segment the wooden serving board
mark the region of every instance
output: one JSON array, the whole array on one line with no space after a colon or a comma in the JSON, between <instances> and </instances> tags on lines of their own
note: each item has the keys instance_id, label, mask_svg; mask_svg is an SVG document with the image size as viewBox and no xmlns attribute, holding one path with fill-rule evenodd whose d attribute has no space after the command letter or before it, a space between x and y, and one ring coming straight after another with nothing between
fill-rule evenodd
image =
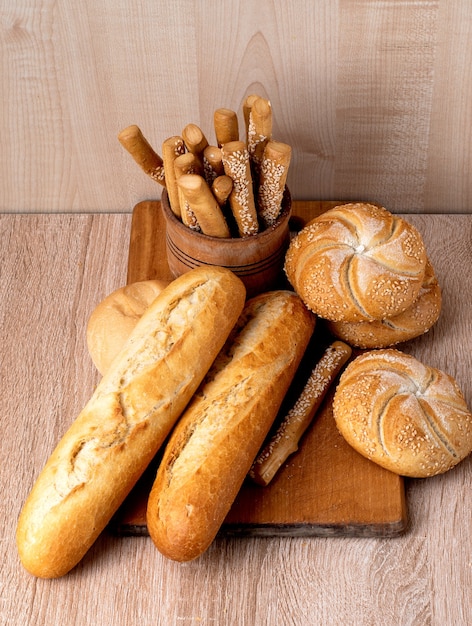
<instances>
[{"instance_id":1,"label":"wooden serving board","mask_svg":"<svg viewBox=\"0 0 472 626\"><path fill-rule=\"evenodd\" d=\"M403 479L365 459L351 448L337 431L332 414L332 391L302 441L298 452L290 457L268 487L257 486L248 479L242 488L221 530L221 534L263 536L397 536L406 529L408 520ZM154 278L165 280L171 279L166 259L165 242L165 226L159 201L139 203L133 210L127 283ZM146 535L146 503L158 462L157 458L120 509L110 526L119 534ZM308 221L338 203L319 201L293 201L291 228L297 230ZM292 393L296 394L304 378L316 362L317 354L330 339L320 322L316 328L311 347L293 385Z\"/></svg>"}]
</instances>

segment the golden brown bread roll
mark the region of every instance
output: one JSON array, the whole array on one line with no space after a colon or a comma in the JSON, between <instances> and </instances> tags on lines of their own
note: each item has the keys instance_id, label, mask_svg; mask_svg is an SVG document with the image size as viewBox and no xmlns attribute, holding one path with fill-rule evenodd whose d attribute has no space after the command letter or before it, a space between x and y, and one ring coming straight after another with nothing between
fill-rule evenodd
<instances>
[{"instance_id":1,"label":"golden brown bread roll","mask_svg":"<svg viewBox=\"0 0 472 626\"><path fill-rule=\"evenodd\" d=\"M236 326L220 354L174 430L159 468L148 502L147 524L151 536L158 549L167 557L179 561L188 561L201 555L209 546L225 518L275 417L314 329L315 318L306 308L295 293L288 291L275 291L262 294L249 300Z\"/></svg>"},{"instance_id":2,"label":"golden brown bread roll","mask_svg":"<svg viewBox=\"0 0 472 626\"><path fill-rule=\"evenodd\" d=\"M357 322L328 322L327 327L333 335L353 346L367 349L388 347L417 337L425 333L435 324L439 317L442 303L441 290L429 260L426 267L425 277L417 299L409 308L394 317L381 320Z\"/></svg>"},{"instance_id":3,"label":"golden brown bread roll","mask_svg":"<svg viewBox=\"0 0 472 626\"><path fill-rule=\"evenodd\" d=\"M58 444L39 476L21 512L17 528L17 545L21 561L26 569L35 576L51 578L64 575L77 564L104 528L163 443L225 342L245 303L245 289L242 282L230 271L222 268L199 267L174 280L153 302L140 319L122 350L100 382L89 401Z\"/></svg>"},{"instance_id":4,"label":"golden brown bread roll","mask_svg":"<svg viewBox=\"0 0 472 626\"><path fill-rule=\"evenodd\" d=\"M169 281L153 280L137 282L120 288L114 291L98 304L90 316L87 327L86 337L89 353L95 366L103 376L109 368L113 360L122 348L129 335L144 312L167 285Z\"/></svg>"},{"instance_id":5,"label":"golden brown bread roll","mask_svg":"<svg viewBox=\"0 0 472 626\"><path fill-rule=\"evenodd\" d=\"M333 411L337 427L348 443L361 454L381 466L400 475L412 477L427 477L442 473L452 468L472 451L472 416L456 381L448 375L436 369L423 364L413 357L394 349L384 349L364 353L349 364L342 375L334 396Z\"/></svg>"},{"instance_id":6,"label":"golden brown bread roll","mask_svg":"<svg viewBox=\"0 0 472 626\"><path fill-rule=\"evenodd\" d=\"M426 262L426 250L421 236L416 228L399 216L392 215L387 209L369 204L357 203L338 206L317 217L304 227L292 241L286 256L285 271L290 282L307 306L319 316L332 321L356 321L381 319L399 314L413 304L418 296L424 278Z\"/></svg>"}]
</instances>

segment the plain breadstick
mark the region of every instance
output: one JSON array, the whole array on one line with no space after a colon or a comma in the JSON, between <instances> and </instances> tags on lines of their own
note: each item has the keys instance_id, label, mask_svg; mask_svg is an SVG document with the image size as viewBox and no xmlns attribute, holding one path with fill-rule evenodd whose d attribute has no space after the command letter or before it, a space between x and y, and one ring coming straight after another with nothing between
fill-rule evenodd
<instances>
[{"instance_id":1,"label":"plain breadstick","mask_svg":"<svg viewBox=\"0 0 472 626\"><path fill-rule=\"evenodd\" d=\"M203 172L201 163L197 155L187 151L186 153L177 157L174 163L174 170L177 181L183 174L195 174L202 175ZM178 187L180 209L182 222L191 229L197 231L201 231L201 229L195 215L190 207L183 194L182 189Z\"/></svg>"},{"instance_id":2,"label":"plain breadstick","mask_svg":"<svg viewBox=\"0 0 472 626\"><path fill-rule=\"evenodd\" d=\"M177 217L181 218L181 213L178 190L175 173L174 162L178 156L184 154L185 150L185 145L181 136L173 136L164 140L162 147L162 155L164 166L166 181L166 186L168 194L170 206L173 212Z\"/></svg>"},{"instance_id":3,"label":"plain breadstick","mask_svg":"<svg viewBox=\"0 0 472 626\"><path fill-rule=\"evenodd\" d=\"M191 123L186 125L182 132L182 137L184 141L188 151L196 155L202 160L202 154L205 148L209 144L202 130L195 124Z\"/></svg>"},{"instance_id":4,"label":"plain breadstick","mask_svg":"<svg viewBox=\"0 0 472 626\"><path fill-rule=\"evenodd\" d=\"M212 192L220 207L224 206L228 199L233 187L233 182L230 177L225 175L221 175L216 178L213 182L211 188Z\"/></svg>"},{"instance_id":5,"label":"plain breadstick","mask_svg":"<svg viewBox=\"0 0 472 626\"><path fill-rule=\"evenodd\" d=\"M278 428L276 432L258 455L251 468L249 476L257 483L266 487L289 456L298 450L299 441L306 430L311 423L329 388L342 368L351 356L351 348L345 343L337 341L328 347L310 375L301 394Z\"/></svg>"},{"instance_id":6,"label":"plain breadstick","mask_svg":"<svg viewBox=\"0 0 472 626\"><path fill-rule=\"evenodd\" d=\"M239 128L237 114L233 110L226 108L220 108L214 111L214 127L217 143L220 148L223 144L239 140Z\"/></svg>"},{"instance_id":7,"label":"plain breadstick","mask_svg":"<svg viewBox=\"0 0 472 626\"><path fill-rule=\"evenodd\" d=\"M233 179L233 187L229 199L230 206L238 227L239 233L241 237L249 236L257 233L259 229L257 214L255 204L249 156L246 145L241 141L224 144L222 148L224 169L226 175Z\"/></svg>"},{"instance_id":8,"label":"plain breadstick","mask_svg":"<svg viewBox=\"0 0 472 626\"><path fill-rule=\"evenodd\" d=\"M265 226L270 226L274 224L279 216L291 157L291 147L287 144L270 140L265 147L260 166L259 175L259 184L257 202L257 207L258 213L262 221Z\"/></svg>"},{"instance_id":9,"label":"plain breadstick","mask_svg":"<svg viewBox=\"0 0 472 626\"><path fill-rule=\"evenodd\" d=\"M166 186L163 159L156 153L147 140L140 129L137 125L131 125L121 131L118 135L118 139L123 147L125 148L144 172L156 182L164 186Z\"/></svg>"},{"instance_id":10,"label":"plain breadstick","mask_svg":"<svg viewBox=\"0 0 472 626\"><path fill-rule=\"evenodd\" d=\"M177 183L196 218L202 232L203 233L210 236L224 238L230 237L230 232L222 211L212 193L210 188L202 176L190 174L180 176Z\"/></svg>"}]
</instances>

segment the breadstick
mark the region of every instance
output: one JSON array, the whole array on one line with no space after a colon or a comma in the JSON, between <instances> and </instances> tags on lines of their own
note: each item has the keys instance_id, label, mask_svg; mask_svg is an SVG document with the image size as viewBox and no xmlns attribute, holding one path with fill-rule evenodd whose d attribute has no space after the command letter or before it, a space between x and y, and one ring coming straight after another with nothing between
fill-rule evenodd
<instances>
[{"instance_id":1,"label":"breadstick","mask_svg":"<svg viewBox=\"0 0 472 626\"><path fill-rule=\"evenodd\" d=\"M265 226L270 226L275 223L280 213L283 195L287 177L291 156L291 147L287 144L270 140L266 145L261 162L259 174L258 202L257 209L260 217Z\"/></svg>"},{"instance_id":2,"label":"breadstick","mask_svg":"<svg viewBox=\"0 0 472 626\"><path fill-rule=\"evenodd\" d=\"M212 184L211 188L212 192L220 207L224 206L229 197L233 187L233 181L229 176L225 175L220 176L216 177Z\"/></svg>"},{"instance_id":3,"label":"breadstick","mask_svg":"<svg viewBox=\"0 0 472 626\"><path fill-rule=\"evenodd\" d=\"M250 158L258 172L262 158L263 153L265 146L272 136L272 109L269 100L260 97L255 99L250 110L249 115L248 131L247 146Z\"/></svg>"},{"instance_id":4,"label":"breadstick","mask_svg":"<svg viewBox=\"0 0 472 626\"><path fill-rule=\"evenodd\" d=\"M202 175L203 173L201 163L197 156L191 153L190 151L177 157L174 162L174 168L176 179L177 181L183 174L195 174ZM180 209L182 222L191 229L197 231L201 231L198 221L196 217L185 198L182 189L178 188Z\"/></svg>"},{"instance_id":5,"label":"breadstick","mask_svg":"<svg viewBox=\"0 0 472 626\"><path fill-rule=\"evenodd\" d=\"M178 136L173 136L164 140L162 147L162 155L164 166L166 181L166 186L170 205L172 210L177 217L181 216L178 191L176 180L174 165L176 158L185 153L185 146L182 137Z\"/></svg>"},{"instance_id":6,"label":"breadstick","mask_svg":"<svg viewBox=\"0 0 472 626\"><path fill-rule=\"evenodd\" d=\"M208 145L203 151L203 161L204 177L210 186L216 177L224 174L221 149L219 147Z\"/></svg>"},{"instance_id":7,"label":"breadstick","mask_svg":"<svg viewBox=\"0 0 472 626\"><path fill-rule=\"evenodd\" d=\"M230 237L230 232L223 214L210 188L202 176L191 174L186 174L179 177L177 182L180 189L182 189L184 196L194 214L203 233L211 236L223 238Z\"/></svg>"},{"instance_id":8,"label":"breadstick","mask_svg":"<svg viewBox=\"0 0 472 626\"><path fill-rule=\"evenodd\" d=\"M165 179L164 167L162 158L155 152L137 125L131 125L121 131L118 135L118 139L123 147L126 149L143 171L155 181L163 186L166 186Z\"/></svg>"},{"instance_id":9,"label":"breadstick","mask_svg":"<svg viewBox=\"0 0 472 626\"><path fill-rule=\"evenodd\" d=\"M248 95L243 103L243 115L245 123L246 133L246 143L248 143L249 134L250 118L250 114L252 106L256 99L260 97L260 96L253 94L252 95Z\"/></svg>"},{"instance_id":10,"label":"breadstick","mask_svg":"<svg viewBox=\"0 0 472 626\"><path fill-rule=\"evenodd\" d=\"M219 147L226 143L239 140L239 128L237 114L233 110L226 108L220 108L214 111L214 127L217 143Z\"/></svg>"},{"instance_id":11,"label":"breadstick","mask_svg":"<svg viewBox=\"0 0 472 626\"><path fill-rule=\"evenodd\" d=\"M189 152L190 152L196 155L202 160L202 154L205 148L209 144L202 130L195 124L191 123L186 125L182 132L182 137Z\"/></svg>"},{"instance_id":12,"label":"breadstick","mask_svg":"<svg viewBox=\"0 0 472 626\"><path fill-rule=\"evenodd\" d=\"M330 386L351 355L351 347L342 342L336 340L325 351L319 362L312 371L301 394L280 425L276 432L256 458L250 470L249 475L255 482L263 486L268 485L280 467L292 453L297 451L299 441L312 421L324 398Z\"/></svg>"},{"instance_id":13,"label":"breadstick","mask_svg":"<svg viewBox=\"0 0 472 626\"><path fill-rule=\"evenodd\" d=\"M229 199L231 210L235 218L240 236L244 237L256 234L259 230L257 214L255 204L249 157L246 145L241 141L230 142L222 146L223 162L225 172L233 181L233 187Z\"/></svg>"}]
</instances>

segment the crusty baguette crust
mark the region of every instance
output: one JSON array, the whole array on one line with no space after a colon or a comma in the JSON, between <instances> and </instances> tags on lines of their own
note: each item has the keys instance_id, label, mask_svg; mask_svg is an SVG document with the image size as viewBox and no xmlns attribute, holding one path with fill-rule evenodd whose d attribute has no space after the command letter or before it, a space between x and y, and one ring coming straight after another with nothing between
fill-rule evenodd
<instances>
[{"instance_id":1,"label":"crusty baguette crust","mask_svg":"<svg viewBox=\"0 0 472 626\"><path fill-rule=\"evenodd\" d=\"M136 282L117 289L110 294L97 305L90 316L87 327L86 336L88 350L94 364L100 373L104 375L119 352L142 315L152 302L167 285L169 281L152 280Z\"/></svg>"},{"instance_id":2,"label":"crusty baguette crust","mask_svg":"<svg viewBox=\"0 0 472 626\"><path fill-rule=\"evenodd\" d=\"M400 475L412 477L427 477L446 472L472 452L472 416L456 381L446 373L423 364L412 356L392 348L370 351L359 356L349 364L342 375L334 396L333 411L337 427L348 443L361 454L385 468Z\"/></svg>"},{"instance_id":3,"label":"crusty baguette crust","mask_svg":"<svg viewBox=\"0 0 472 626\"><path fill-rule=\"evenodd\" d=\"M188 561L201 555L208 547L216 535L238 492L244 479L274 420L314 329L315 318L294 293L281 290L258 295L248 302L235 328L175 429L167 446L148 501L147 521L149 532L157 548L167 557L179 561Z\"/></svg>"},{"instance_id":4,"label":"crusty baguette crust","mask_svg":"<svg viewBox=\"0 0 472 626\"><path fill-rule=\"evenodd\" d=\"M64 575L78 563L103 529L160 447L219 352L244 306L245 292L243 283L227 269L200 267L181 276L164 289L142 316L125 345L87 404L56 447L33 488L20 515L17 530L17 545L21 561L27 570L36 576L50 578Z\"/></svg>"}]
</instances>

